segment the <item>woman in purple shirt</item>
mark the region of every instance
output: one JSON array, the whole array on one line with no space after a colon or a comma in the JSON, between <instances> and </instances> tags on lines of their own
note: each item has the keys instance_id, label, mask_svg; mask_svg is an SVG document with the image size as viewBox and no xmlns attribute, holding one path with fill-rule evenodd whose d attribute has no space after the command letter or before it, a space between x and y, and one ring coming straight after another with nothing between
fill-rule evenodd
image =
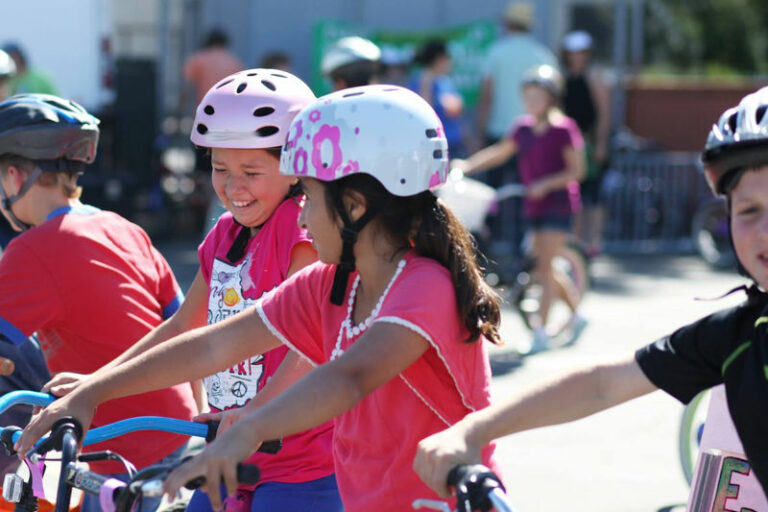
<instances>
[{"instance_id":1,"label":"woman in purple shirt","mask_svg":"<svg viewBox=\"0 0 768 512\"><path fill-rule=\"evenodd\" d=\"M517 154L520 179L527 189L524 204L524 216L533 234L533 248L536 260L536 272L542 286L539 325L535 326L531 352L548 348L549 336L546 327L550 307L555 296L559 295L573 311L570 327L580 330L585 321L576 311L579 296L570 277L553 269L552 260L563 249L571 228L572 215L581 209L578 183L584 176L583 140L576 123L561 113L557 107L562 85L560 73L551 66L544 65L532 68L526 74L521 88L527 114L519 118L507 137L464 160L453 160L451 166L467 173L482 171L500 165Z\"/></svg>"}]
</instances>

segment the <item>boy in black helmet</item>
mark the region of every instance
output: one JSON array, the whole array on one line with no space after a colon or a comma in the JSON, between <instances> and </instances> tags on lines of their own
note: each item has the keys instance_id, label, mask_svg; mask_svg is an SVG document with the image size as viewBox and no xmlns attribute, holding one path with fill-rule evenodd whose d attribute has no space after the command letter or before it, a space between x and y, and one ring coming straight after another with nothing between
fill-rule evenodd
<instances>
[{"instance_id":1,"label":"boy in black helmet","mask_svg":"<svg viewBox=\"0 0 768 512\"><path fill-rule=\"evenodd\" d=\"M768 510L768 369L768 181L768 91L768 86L743 98L737 107L727 110L712 128L702 155L708 181L714 193L726 196L735 251L744 271L754 282L742 288L748 297L739 306L714 313L611 363L593 365L558 377L553 381L516 394L512 399L467 416L451 428L423 440L413 465L421 478L440 494L447 495L446 476L450 468L458 464L479 462L480 449L492 439L523 430L571 421L661 388L685 404L703 390L723 384L714 390L705 432L716 429L708 448L703 446L693 484L689 510Z\"/></svg>"},{"instance_id":2,"label":"boy in black helmet","mask_svg":"<svg viewBox=\"0 0 768 512\"><path fill-rule=\"evenodd\" d=\"M117 356L177 310L183 296L170 268L140 228L117 215L81 203L77 178L95 158L99 132L97 120L76 103L52 95L29 94L13 96L0 105L0 210L19 234L7 247L0 261L0 341L21 345L36 332L51 373L68 372L91 373ZM92 427L135 416L154 415L190 419L196 411L189 385L182 385L138 397L117 400L98 409ZM112 449L141 468L178 452L187 440L181 436L158 433L138 433L93 446L91 450ZM119 475L126 470L118 463L95 463L94 470ZM98 497L87 496L82 507L85 511L99 510Z\"/></svg>"}]
</instances>

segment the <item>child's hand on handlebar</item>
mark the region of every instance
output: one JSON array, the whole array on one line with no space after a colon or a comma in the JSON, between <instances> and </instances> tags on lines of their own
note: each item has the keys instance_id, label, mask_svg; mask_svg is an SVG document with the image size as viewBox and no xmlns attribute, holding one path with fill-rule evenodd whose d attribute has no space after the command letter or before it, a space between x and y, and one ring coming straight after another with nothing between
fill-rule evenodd
<instances>
[{"instance_id":1,"label":"child's hand on handlebar","mask_svg":"<svg viewBox=\"0 0 768 512\"><path fill-rule=\"evenodd\" d=\"M414 470L422 480L442 498L448 498L452 495L447 484L447 478L451 469L457 465L481 463L481 446L475 446L470 440L461 422L456 425L426 438L419 443L413 466Z\"/></svg>"},{"instance_id":2,"label":"child's hand on handlebar","mask_svg":"<svg viewBox=\"0 0 768 512\"><path fill-rule=\"evenodd\" d=\"M62 372L58 373L42 387L42 392L47 392L57 397L62 397L74 391L79 385L90 377L90 374L82 374L71 372Z\"/></svg>"},{"instance_id":3,"label":"child's hand on handlebar","mask_svg":"<svg viewBox=\"0 0 768 512\"><path fill-rule=\"evenodd\" d=\"M200 423L206 423L215 421L219 423L217 435L221 435L227 430L244 415L244 409L234 409L216 413L202 413L192 418L192 421Z\"/></svg>"},{"instance_id":4,"label":"child's hand on handlebar","mask_svg":"<svg viewBox=\"0 0 768 512\"><path fill-rule=\"evenodd\" d=\"M219 436L199 454L172 471L165 480L164 489L169 498L173 498L176 494L186 483L199 477L204 477L205 481L200 488L209 495L212 507L216 510L221 510L223 502L220 485L224 483L228 495L234 495L237 488L237 464L253 453L259 445L260 441L255 440L255 434L252 427L244 422L240 422L230 427L226 433Z\"/></svg>"},{"instance_id":5,"label":"child's hand on handlebar","mask_svg":"<svg viewBox=\"0 0 768 512\"><path fill-rule=\"evenodd\" d=\"M20 457L24 457L39 439L48 432L57 420L70 416L80 421L84 429L83 438L91 422L97 406L88 399L88 397L76 392L53 402L44 409L30 421L13 447Z\"/></svg>"}]
</instances>

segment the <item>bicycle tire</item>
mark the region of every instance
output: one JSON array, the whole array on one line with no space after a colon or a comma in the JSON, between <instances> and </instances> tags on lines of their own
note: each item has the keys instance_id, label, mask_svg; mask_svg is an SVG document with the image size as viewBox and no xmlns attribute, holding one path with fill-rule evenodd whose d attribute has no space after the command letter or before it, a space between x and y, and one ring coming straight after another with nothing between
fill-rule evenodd
<instances>
[{"instance_id":1,"label":"bicycle tire","mask_svg":"<svg viewBox=\"0 0 768 512\"><path fill-rule=\"evenodd\" d=\"M710 265L715 268L720 269L731 267L735 264L735 256L728 232L727 215L724 204L720 201L711 201L699 207L695 213L692 222L692 237L697 253Z\"/></svg>"},{"instance_id":2,"label":"bicycle tire","mask_svg":"<svg viewBox=\"0 0 768 512\"><path fill-rule=\"evenodd\" d=\"M690 403L685 406L681 419L678 435L678 455L682 470L687 483L690 487L692 481L695 467L698 456L698 448L700 444L703 427L703 420L700 421L702 414L706 416L709 400L709 390L700 393L693 398Z\"/></svg>"},{"instance_id":3,"label":"bicycle tire","mask_svg":"<svg viewBox=\"0 0 768 512\"><path fill-rule=\"evenodd\" d=\"M515 277L517 292L513 298L513 303L525 326L530 330L538 323L534 320L539 313L539 305L541 294L541 286L533 277L532 271L525 267ZM577 304L581 302L589 286L589 278L586 257L579 247L569 243L562 249L553 262L555 268L569 277L574 284L578 295ZM552 305L563 301L558 297Z\"/></svg>"}]
</instances>

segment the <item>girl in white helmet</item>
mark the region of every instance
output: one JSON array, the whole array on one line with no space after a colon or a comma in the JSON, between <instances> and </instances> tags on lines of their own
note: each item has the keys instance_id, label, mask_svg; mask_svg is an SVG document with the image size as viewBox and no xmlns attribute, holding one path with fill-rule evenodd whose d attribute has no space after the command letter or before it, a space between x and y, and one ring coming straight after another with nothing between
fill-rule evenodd
<instances>
[{"instance_id":1,"label":"girl in white helmet","mask_svg":"<svg viewBox=\"0 0 768 512\"><path fill-rule=\"evenodd\" d=\"M130 350L100 370L92 379L176 335L194 328L218 322L250 308L262 294L274 288L295 272L316 260L316 253L308 240L306 231L298 226L301 197L296 178L279 174L280 151L287 138L290 122L303 107L316 99L305 83L287 72L269 69L250 69L233 74L221 80L210 89L197 108L191 139L194 144L210 151L213 189L228 212L221 217L198 249L200 268L180 310L164 324L147 335ZM253 486L240 488L227 502L228 510L306 510L341 511L330 448L333 426L329 422L285 438L282 450L275 455L257 453L247 459L261 468L261 481L254 494ZM197 421L221 420L220 433L236 420L240 409L247 404L257 407L312 368L284 346L259 354L254 354L204 378L208 405L213 413L198 416ZM60 374L45 387L59 396L83 380L82 376ZM188 507L191 512L212 511L207 494L196 491ZM176 364L194 357L197 352L184 348Z\"/></svg>"},{"instance_id":2,"label":"girl in white helmet","mask_svg":"<svg viewBox=\"0 0 768 512\"><path fill-rule=\"evenodd\" d=\"M747 298L742 304L707 316L615 361L587 366L556 377L531 389L522 390L506 401L465 417L460 423L421 442L414 466L424 481L441 494L447 494L445 479L453 465L477 462L486 443L501 436L533 428L572 421L661 388L682 403L688 403L701 391L714 387L695 476L687 510L768 510L768 414L765 407L768 394L768 237L768 91L767 87L743 98L738 106L725 111L711 130L702 155L708 181L713 192L727 198L731 232L736 254L745 272L754 282L731 291L744 290Z\"/></svg>"},{"instance_id":3,"label":"girl in white helmet","mask_svg":"<svg viewBox=\"0 0 768 512\"><path fill-rule=\"evenodd\" d=\"M195 377L285 344L317 368L270 403L238 421L201 454L168 477L166 489L171 494L193 476L204 475L209 483L223 480L232 491L235 463L245 459L262 441L310 428L335 418L333 451L339 488L346 511L409 510L414 499L436 497L416 476L411 465L419 440L460 420L465 414L489 406L490 367L484 339L499 343L500 312L497 295L484 283L468 232L429 189L446 181L447 143L437 115L419 95L401 87L378 85L343 90L320 98L295 117L280 161L281 174L300 178L306 198L299 224L308 231L321 261L300 271L241 315L185 335L143 355L133 366L112 371L99 383L48 407L22 438L26 446L65 411L87 420L94 405L113 396ZM170 364L187 345L204 355L183 365ZM483 462L494 468L493 445L483 450ZM208 485L214 507L220 503L218 485Z\"/></svg>"}]
</instances>

